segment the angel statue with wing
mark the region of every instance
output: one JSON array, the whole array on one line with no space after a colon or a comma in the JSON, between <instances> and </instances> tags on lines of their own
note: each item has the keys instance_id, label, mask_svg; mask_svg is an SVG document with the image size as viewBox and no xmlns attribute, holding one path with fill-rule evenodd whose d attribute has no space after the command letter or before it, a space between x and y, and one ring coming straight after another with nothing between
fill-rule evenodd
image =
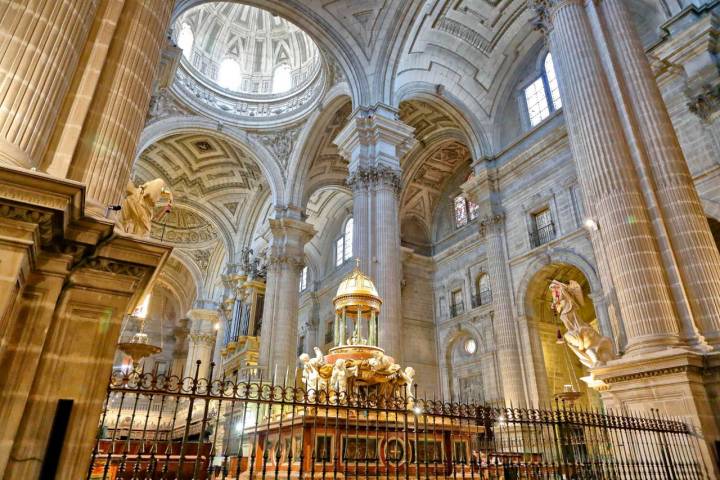
<instances>
[{"instance_id":1,"label":"angel statue with wing","mask_svg":"<svg viewBox=\"0 0 720 480\"><path fill-rule=\"evenodd\" d=\"M614 358L612 343L609 338L601 335L591 326L582 320L579 314L579 310L584 304L584 298L581 286L572 279L567 285L554 279L549 286L552 293L552 309L558 313L567 330L564 336L565 341L586 367L591 368Z\"/></svg>"},{"instance_id":2,"label":"angel statue with wing","mask_svg":"<svg viewBox=\"0 0 720 480\"><path fill-rule=\"evenodd\" d=\"M153 219L153 211L156 204L163 197L167 198L168 202L160 215L162 216L171 210L173 202L173 198L172 194L166 187L165 182L161 179L156 179L147 182L136 188L132 182L128 182L126 190L127 197L122 201L119 217L116 225L119 230L128 233L145 237L149 236L151 228L151 223Z\"/></svg>"}]
</instances>

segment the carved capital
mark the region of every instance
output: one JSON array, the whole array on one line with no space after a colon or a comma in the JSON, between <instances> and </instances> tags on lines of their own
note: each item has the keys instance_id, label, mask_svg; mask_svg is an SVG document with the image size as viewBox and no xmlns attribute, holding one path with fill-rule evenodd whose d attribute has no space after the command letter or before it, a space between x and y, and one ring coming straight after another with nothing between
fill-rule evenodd
<instances>
[{"instance_id":1,"label":"carved capital","mask_svg":"<svg viewBox=\"0 0 720 480\"><path fill-rule=\"evenodd\" d=\"M529 0L528 4L530 8L536 14L531 18L530 22L534 30L538 31L547 38L547 36L552 28L551 17L550 13L552 6L551 0Z\"/></svg>"},{"instance_id":2,"label":"carved capital","mask_svg":"<svg viewBox=\"0 0 720 480\"><path fill-rule=\"evenodd\" d=\"M701 93L692 97L690 101L687 105L690 112L694 114L705 122L709 121L712 115L720 109L720 85L713 87L709 87Z\"/></svg>"},{"instance_id":3,"label":"carved capital","mask_svg":"<svg viewBox=\"0 0 720 480\"><path fill-rule=\"evenodd\" d=\"M483 217L479 222L480 235L485 238L488 234L499 230L502 226L505 220L505 215L502 213L497 213L499 214L490 215Z\"/></svg>"},{"instance_id":4,"label":"carved capital","mask_svg":"<svg viewBox=\"0 0 720 480\"><path fill-rule=\"evenodd\" d=\"M284 268L288 268L295 269L298 273L304 268L305 264L304 259L301 257L290 255L277 254L269 256L269 269L276 271L280 270Z\"/></svg>"},{"instance_id":5,"label":"carved capital","mask_svg":"<svg viewBox=\"0 0 720 480\"><path fill-rule=\"evenodd\" d=\"M202 345L210 347L214 347L215 342L216 333L198 332L190 332L189 337L190 341L195 345Z\"/></svg>"},{"instance_id":6,"label":"carved capital","mask_svg":"<svg viewBox=\"0 0 720 480\"><path fill-rule=\"evenodd\" d=\"M398 195L401 188L401 172L386 166L381 165L373 167L359 168L351 174L346 183L354 190L359 189L368 189L382 187L389 187Z\"/></svg>"}]
</instances>

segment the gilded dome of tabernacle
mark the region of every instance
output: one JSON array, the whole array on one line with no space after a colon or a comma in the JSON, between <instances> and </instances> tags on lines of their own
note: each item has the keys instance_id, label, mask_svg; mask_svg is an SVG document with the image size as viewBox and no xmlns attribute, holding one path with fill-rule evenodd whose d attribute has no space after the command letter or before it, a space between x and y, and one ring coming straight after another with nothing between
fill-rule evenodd
<instances>
[{"instance_id":1,"label":"gilded dome of tabernacle","mask_svg":"<svg viewBox=\"0 0 720 480\"><path fill-rule=\"evenodd\" d=\"M378 310L382 301L372 280L361 271L358 264L354 270L343 279L338 288L334 301L337 310L345 306L357 306L365 310L370 308Z\"/></svg>"}]
</instances>

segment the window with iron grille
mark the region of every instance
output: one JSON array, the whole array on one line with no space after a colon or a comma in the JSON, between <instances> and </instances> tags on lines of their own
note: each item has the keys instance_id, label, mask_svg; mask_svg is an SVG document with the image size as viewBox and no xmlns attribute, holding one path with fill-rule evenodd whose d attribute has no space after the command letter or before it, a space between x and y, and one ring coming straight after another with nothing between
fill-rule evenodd
<instances>
[{"instance_id":1,"label":"window with iron grille","mask_svg":"<svg viewBox=\"0 0 720 480\"><path fill-rule=\"evenodd\" d=\"M478 307L483 305L487 305L492 303L492 293L488 274L482 273L478 278L476 288L477 288L475 297L474 298L474 307Z\"/></svg>"},{"instance_id":2,"label":"window with iron grille","mask_svg":"<svg viewBox=\"0 0 720 480\"><path fill-rule=\"evenodd\" d=\"M462 314L464 312L464 308L461 288L456 290L452 291L451 298L451 303L450 312L452 317Z\"/></svg>"},{"instance_id":3,"label":"window with iron grille","mask_svg":"<svg viewBox=\"0 0 720 480\"><path fill-rule=\"evenodd\" d=\"M550 209L546 208L532 215L532 219L531 244L533 248L547 243L555 238L555 229Z\"/></svg>"}]
</instances>

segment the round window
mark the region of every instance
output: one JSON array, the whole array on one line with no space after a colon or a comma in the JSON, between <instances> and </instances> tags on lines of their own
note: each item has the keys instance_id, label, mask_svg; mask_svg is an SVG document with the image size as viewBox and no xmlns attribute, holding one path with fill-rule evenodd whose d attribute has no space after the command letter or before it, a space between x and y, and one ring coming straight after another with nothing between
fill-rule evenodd
<instances>
[{"instance_id":1,"label":"round window","mask_svg":"<svg viewBox=\"0 0 720 480\"><path fill-rule=\"evenodd\" d=\"M477 350L477 344L475 340L471 338L470 338L465 341L464 345L464 349L466 353L471 355L475 353Z\"/></svg>"}]
</instances>

